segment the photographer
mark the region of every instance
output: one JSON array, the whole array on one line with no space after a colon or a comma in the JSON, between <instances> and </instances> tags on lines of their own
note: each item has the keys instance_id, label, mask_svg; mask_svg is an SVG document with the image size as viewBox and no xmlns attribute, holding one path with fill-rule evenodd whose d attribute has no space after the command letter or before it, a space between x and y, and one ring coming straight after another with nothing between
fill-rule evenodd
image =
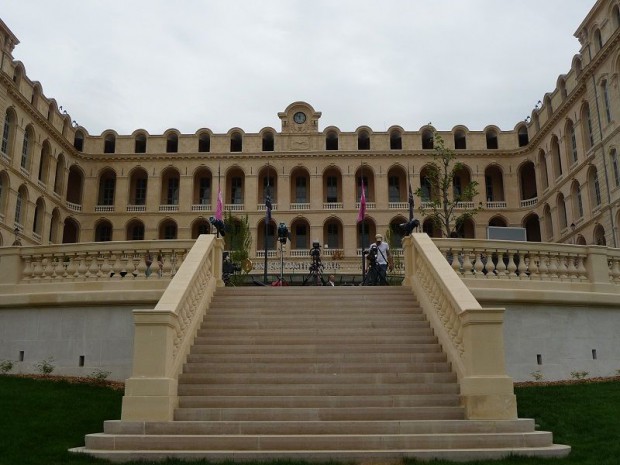
<instances>
[{"instance_id":1,"label":"photographer","mask_svg":"<svg viewBox=\"0 0 620 465\"><path fill-rule=\"evenodd\" d=\"M380 233L375 236L376 242L370 246L367 257L368 277L369 277L368 282L374 284L387 285L387 278L388 265L391 260L391 255L389 249L389 245L385 242L383 242L383 237Z\"/></svg>"}]
</instances>

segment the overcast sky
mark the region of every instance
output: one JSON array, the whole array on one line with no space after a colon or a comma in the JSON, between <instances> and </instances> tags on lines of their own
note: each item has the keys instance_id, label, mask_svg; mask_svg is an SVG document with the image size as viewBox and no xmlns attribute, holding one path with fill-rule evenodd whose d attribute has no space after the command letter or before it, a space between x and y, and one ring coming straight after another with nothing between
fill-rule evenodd
<instances>
[{"instance_id":1,"label":"overcast sky","mask_svg":"<svg viewBox=\"0 0 620 465\"><path fill-rule=\"evenodd\" d=\"M157 135L172 127L188 134L205 127L221 134L236 126L253 133L265 127L281 128L277 113L296 100L306 101L321 113L320 130L331 124L349 132L364 124L379 132L396 124L413 131L430 122L439 130L449 130L459 123L477 131L492 123L508 131L528 115L538 100L554 89L559 75L569 72L572 58L579 50L579 43L573 35L596 0L265 0L54 0L2 0L0 16L21 42L14 50L14 58L23 62L29 79L41 82L44 94L68 110L71 117L94 136L109 128L126 135L140 128Z\"/></svg>"}]
</instances>

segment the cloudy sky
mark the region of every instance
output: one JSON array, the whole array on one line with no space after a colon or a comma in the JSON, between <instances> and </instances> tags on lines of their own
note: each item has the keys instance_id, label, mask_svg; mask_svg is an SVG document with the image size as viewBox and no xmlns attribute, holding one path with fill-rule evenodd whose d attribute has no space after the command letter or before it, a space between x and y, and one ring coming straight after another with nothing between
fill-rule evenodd
<instances>
[{"instance_id":1,"label":"cloudy sky","mask_svg":"<svg viewBox=\"0 0 620 465\"><path fill-rule=\"evenodd\" d=\"M111 127L123 135L140 128L157 135L172 127L189 134L205 126L220 134L236 126L253 133L267 126L281 130L277 113L294 101L304 100L323 113L319 129L332 125L349 132L364 124L379 132L396 124L413 131L429 122L442 131L462 123L472 130L479 130L492 123L508 131L527 116L545 93L554 90L558 76L569 71L573 56L580 51L574 33L596 0L305 0L178 0L2 0L0 16L21 42L14 50L14 58L23 62L30 80L41 82L45 96L54 98L93 136Z\"/></svg>"}]
</instances>

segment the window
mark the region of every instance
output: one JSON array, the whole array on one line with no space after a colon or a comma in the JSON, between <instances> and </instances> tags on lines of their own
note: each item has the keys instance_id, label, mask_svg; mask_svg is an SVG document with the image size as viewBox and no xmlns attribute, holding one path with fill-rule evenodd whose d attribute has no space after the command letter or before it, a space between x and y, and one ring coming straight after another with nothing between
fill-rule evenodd
<instances>
[{"instance_id":1,"label":"window","mask_svg":"<svg viewBox=\"0 0 620 465\"><path fill-rule=\"evenodd\" d=\"M109 134L105 136L104 141L104 153L112 154L115 153L115 137L113 134Z\"/></svg>"},{"instance_id":2,"label":"window","mask_svg":"<svg viewBox=\"0 0 620 465\"><path fill-rule=\"evenodd\" d=\"M274 193L272 192L275 187L274 177L269 175L265 175L263 178L263 201L266 201L267 194L269 194L272 200L274 199Z\"/></svg>"},{"instance_id":3,"label":"window","mask_svg":"<svg viewBox=\"0 0 620 465\"><path fill-rule=\"evenodd\" d=\"M179 199L179 179L175 177L171 177L168 181L167 190L166 200L168 205L178 205Z\"/></svg>"},{"instance_id":4,"label":"window","mask_svg":"<svg viewBox=\"0 0 620 465\"><path fill-rule=\"evenodd\" d=\"M593 176L594 185L595 203L596 206L600 206L602 201L601 198L600 185L599 181L598 174L595 172Z\"/></svg>"},{"instance_id":5,"label":"window","mask_svg":"<svg viewBox=\"0 0 620 465\"><path fill-rule=\"evenodd\" d=\"M274 151L274 137L272 133L268 132L263 135L262 142L262 151Z\"/></svg>"},{"instance_id":6,"label":"window","mask_svg":"<svg viewBox=\"0 0 620 465\"><path fill-rule=\"evenodd\" d=\"M335 249L339 248L339 229L337 223L329 223L327 226L327 244L329 249Z\"/></svg>"},{"instance_id":7,"label":"window","mask_svg":"<svg viewBox=\"0 0 620 465\"><path fill-rule=\"evenodd\" d=\"M338 150L338 136L336 132L332 131L331 131L327 134L326 139L326 150Z\"/></svg>"},{"instance_id":8,"label":"window","mask_svg":"<svg viewBox=\"0 0 620 465\"><path fill-rule=\"evenodd\" d=\"M147 178L136 178L135 193L135 205L145 205L146 203L147 182Z\"/></svg>"},{"instance_id":9,"label":"window","mask_svg":"<svg viewBox=\"0 0 620 465\"><path fill-rule=\"evenodd\" d=\"M498 138L497 133L493 130L491 130L486 133L486 141L487 149L498 149Z\"/></svg>"},{"instance_id":10,"label":"window","mask_svg":"<svg viewBox=\"0 0 620 465\"><path fill-rule=\"evenodd\" d=\"M11 129L11 115L7 110L5 117L3 129L1 145L0 149L3 154L8 155L9 144L9 140Z\"/></svg>"},{"instance_id":11,"label":"window","mask_svg":"<svg viewBox=\"0 0 620 465\"><path fill-rule=\"evenodd\" d=\"M74 139L74 148L82 153L83 149L84 137L82 132L78 130L75 134Z\"/></svg>"},{"instance_id":12,"label":"window","mask_svg":"<svg viewBox=\"0 0 620 465\"><path fill-rule=\"evenodd\" d=\"M458 130L454 135L454 143L455 149L463 150L466 149L466 137L464 131L460 130Z\"/></svg>"},{"instance_id":13,"label":"window","mask_svg":"<svg viewBox=\"0 0 620 465\"><path fill-rule=\"evenodd\" d=\"M357 176L357 180L356 197L359 200L361 197L361 191L362 179L363 181L365 198L369 201L368 192L368 180L367 176Z\"/></svg>"},{"instance_id":14,"label":"window","mask_svg":"<svg viewBox=\"0 0 620 465\"><path fill-rule=\"evenodd\" d=\"M140 134L136 136L135 141L135 153L146 153L146 145L147 143L146 136L142 134Z\"/></svg>"},{"instance_id":15,"label":"window","mask_svg":"<svg viewBox=\"0 0 620 465\"><path fill-rule=\"evenodd\" d=\"M575 191L576 196L577 208L578 218L582 218L584 214L583 207L582 194L580 185L577 185Z\"/></svg>"},{"instance_id":16,"label":"window","mask_svg":"<svg viewBox=\"0 0 620 465\"><path fill-rule=\"evenodd\" d=\"M389 176L388 181L388 192L389 202L400 202L400 184L398 176Z\"/></svg>"},{"instance_id":17,"label":"window","mask_svg":"<svg viewBox=\"0 0 620 465\"><path fill-rule=\"evenodd\" d=\"M453 192L454 198L455 200L460 199L462 193L462 189L461 178L457 176L456 175L453 179Z\"/></svg>"},{"instance_id":18,"label":"window","mask_svg":"<svg viewBox=\"0 0 620 465\"><path fill-rule=\"evenodd\" d=\"M399 131L393 131L390 135L390 149L393 150L402 150L402 137Z\"/></svg>"},{"instance_id":19,"label":"window","mask_svg":"<svg viewBox=\"0 0 620 465\"><path fill-rule=\"evenodd\" d=\"M616 149L613 149L610 154L613 170L614 178L616 186L620 186L620 169L618 161L618 155Z\"/></svg>"},{"instance_id":20,"label":"window","mask_svg":"<svg viewBox=\"0 0 620 465\"><path fill-rule=\"evenodd\" d=\"M308 249L309 245L307 229L309 228L304 224L299 224L295 226L295 249Z\"/></svg>"},{"instance_id":21,"label":"window","mask_svg":"<svg viewBox=\"0 0 620 465\"><path fill-rule=\"evenodd\" d=\"M101 189L100 200L99 205L108 206L114 205L115 179L111 177L107 177L101 180Z\"/></svg>"},{"instance_id":22,"label":"window","mask_svg":"<svg viewBox=\"0 0 620 465\"><path fill-rule=\"evenodd\" d=\"M434 144L433 133L431 130L428 129L423 131L422 136L422 148L426 150L430 150L434 148Z\"/></svg>"},{"instance_id":23,"label":"window","mask_svg":"<svg viewBox=\"0 0 620 465\"><path fill-rule=\"evenodd\" d=\"M231 177L231 202L236 205L243 204L243 183L241 177Z\"/></svg>"},{"instance_id":24,"label":"window","mask_svg":"<svg viewBox=\"0 0 620 465\"><path fill-rule=\"evenodd\" d=\"M199 202L202 206L210 203L211 195L211 182L210 178L200 178L199 183Z\"/></svg>"},{"instance_id":25,"label":"window","mask_svg":"<svg viewBox=\"0 0 620 465\"><path fill-rule=\"evenodd\" d=\"M198 151L202 153L206 152L210 152L210 138L209 134L201 134L199 138L199 142Z\"/></svg>"},{"instance_id":26,"label":"window","mask_svg":"<svg viewBox=\"0 0 620 465\"><path fill-rule=\"evenodd\" d=\"M112 237L112 229L111 224L107 222L102 222L97 225L95 236L95 242L106 242L111 241Z\"/></svg>"},{"instance_id":27,"label":"window","mask_svg":"<svg viewBox=\"0 0 620 465\"><path fill-rule=\"evenodd\" d=\"M603 80L601 84L604 102L605 112L607 123L611 122L612 119L611 112L610 102L608 89L607 80Z\"/></svg>"},{"instance_id":28,"label":"window","mask_svg":"<svg viewBox=\"0 0 620 465\"><path fill-rule=\"evenodd\" d=\"M23 194L21 190L17 193L15 212L15 223L22 225L23 207Z\"/></svg>"},{"instance_id":29,"label":"window","mask_svg":"<svg viewBox=\"0 0 620 465\"><path fill-rule=\"evenodd\" d=\"M363 131L359 133L358 138L358 150L370 150L370 139L368 133L369 132Z\"/></svg>"},{"instance_id":30,"label":"window","mask_svg":"<svg viewBox=\"0 0 620 465\"><path fill-rule=\"evenodd\" d=\"M485 176L485 180L486 198L488 202L492 202L494 197L493 196L493 181L491 176Z\"/></svg>"},{"instance_id":31,"label":"window","mask_svg":"<svg viewBox=\"0 0 620 465\"><path fill-rule=\"evenodd\" d=\"M30 159L29 161L30 145L30 141L31 135L29 130L27 129L24 135L22 150L21 163L21 168L28 170Z\"/></svg>"},{"instance_id":32,"label":"window","mask_svg":"<svg viewBox=\"0 0 620 465\"><path fill-rule=\"evenodd\" d=\"M570 149L573 163L576 163L578 160L577 144L575 131L572 122L569 122L569 125L567 131L569 135L570 141Z\"/></svg>"},{"instance_id":33,"label":"window","mask_svg":"<svg viewBox=\"0 0 620 465\"><path fill-rule=\"evenodd\" d=\"M332 203L338 201L338 194L337 177L333 176L328 176L326 179L327 188L326 197L326 201Z\"/></svg>"},{"instance_id":34,"label":"window","mask_svg":"<svg viewBox=\"0 0 620 465\"><path fill-rule=\"evenodd\" d=\"M171 240L176 239L177 232L177 228L176 224L172 223L166 223L163 227L163 239Z\"/></svg>"},{"instance_id":35,"label":"window","mask_svg":"<svg viewBox=\"0 0 620 465\"><path fill-rule=\"evenodd\" d=\"M519 128L518 133L518 143L519 147L527 146L529 143L529 137L528 133L527 128L524 124Z\"/></svg>"},{"instance_id":36,"label":"window","mask_svg":"<svg viewBox=\"0 0 620 465\"><path fill-rule=\"evenodd\" d=\"M602 49L603 47L603 41L602 36L600 30L597 29L594 34L594 39L596 44L597 50L596 48L597 51Z\"/></svg>"},{"instance_id":37,"label":"window","mask_svg":"<svg viewBox=\"0 0 620 465\"><path fill-rule=\"evenodd\" d=\"M239 133L234 132L231 136L230 145L230 151L233 152L241 152L242 150L242 137L240 133Z\"/></svg>"},{"instance_id":38,"label":"window","mask_svg":"<svg viewBox=\"0 0 620 465\"><path fill-rule=\"evenodd\" d=\"M295 203L308 203L307 188L307 181L305 177L298 176L295 181L296 185L295 186Z\"/></svg>"},{"instance_id":39,"label":"window","mask_svg":"<svg viewBox=\"0 0 620 465\"><path fill-rule=\"evenodd\" d=\"M144 240L144 225L142 224L136 224L132 227L131 232L131 239L129 240Z\"/></svg>"},{"instance_id":40,"label":"window","mask_svg":"<svg viewBox=\"0 0 620 465\"><path fill-rule=\"evenodd\" d=\"M177 153L178 151L178 137L176 134L172 133L167 136L166 148L166 152L169 153Z\"/></svg>"},{"instance_id":41,"label":"window","mask_svg":"<svg viewBox=\"0 0 620 465\"><path fill-rule=\"evenodd\" d=\"M422 193L422 201L426 202L430 201L432 187L430 179L426 176L422 177L421 187Z\"/></svg>"},{"instance_id":42,"label":"window","mask_svg":"<svg viewBox=\"0 0 620 465\"><path fill-rule=\"evenodd\" d=\"M589 107L590 106L586 104L583 109L582 114L582 119L583 129L585 137L587 144L586 148L589 149L594 145L594 139L592 125L591 117Z\"/></svg>"}]
</instances>

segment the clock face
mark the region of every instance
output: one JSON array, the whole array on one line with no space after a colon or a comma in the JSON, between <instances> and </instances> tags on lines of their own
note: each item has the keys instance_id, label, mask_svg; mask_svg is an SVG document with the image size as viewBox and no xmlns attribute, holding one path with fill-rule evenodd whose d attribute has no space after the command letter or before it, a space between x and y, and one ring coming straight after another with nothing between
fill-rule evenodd
<instances>
[{"instance_id":1,"label":"clock face","mask_svg":"<svg viewBox=\"0 0 620 465\"><path fill-rule=\"evenodd\" d=\"M294 114L293 118L296 124L303 124L306 120L306 115L302 112L298 112Z\"/></svg>"}]
</instances>

